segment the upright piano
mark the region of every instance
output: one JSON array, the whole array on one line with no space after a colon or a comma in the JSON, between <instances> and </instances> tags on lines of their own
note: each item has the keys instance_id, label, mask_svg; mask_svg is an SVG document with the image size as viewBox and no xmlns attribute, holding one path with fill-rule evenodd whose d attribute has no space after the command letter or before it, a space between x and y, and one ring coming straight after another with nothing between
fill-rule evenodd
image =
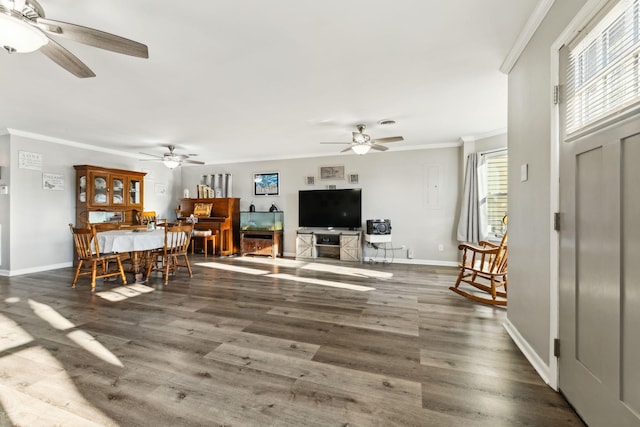
<instances>
[{"instance_id":1,"label":"upright piano","mask_svg":"<svg viewBox=\"0 0 640 427\"><path fill-rule=\"evenodd\" d=\"M196 230L211 230L216 236L216 243L215 253L221 256L226 256L240 253L240 221L239 198L181 198L180 209L177 214L178 218L184 220L193 214L194 206L198 203L212 204L210 216L206 217L198 216L198 220L194 227Z\"/></svg>"}]
</instances>

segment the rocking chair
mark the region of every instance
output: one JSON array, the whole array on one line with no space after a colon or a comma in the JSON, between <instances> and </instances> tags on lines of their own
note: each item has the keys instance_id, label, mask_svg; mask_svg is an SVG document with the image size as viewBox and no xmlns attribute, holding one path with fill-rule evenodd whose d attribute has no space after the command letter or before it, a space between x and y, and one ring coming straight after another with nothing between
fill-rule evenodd
<instances>
[{"instance_id":1,"label":"rocking chair","mask_svg":"<svg viewBox=\"0 0 640 427\"><path fill-rule=\"evenodd\" d=\"M459 249L463 251L459 274L455 286L448 288L453 291L472 300L492 305L507 306L507 233L506 230L499 245L484 241L479 242L479 247L466 244L459 245ZM481 293L474 293L464 290L458 286L463 282L491 295L486 297ZM507 223L506 215L502 222Z\"/></svg>"}]
</instances>

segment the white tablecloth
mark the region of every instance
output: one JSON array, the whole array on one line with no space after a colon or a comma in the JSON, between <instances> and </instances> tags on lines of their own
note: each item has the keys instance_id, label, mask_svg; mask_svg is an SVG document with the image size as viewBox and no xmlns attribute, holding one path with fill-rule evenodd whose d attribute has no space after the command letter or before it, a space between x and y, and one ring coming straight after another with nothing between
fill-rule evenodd
<instances>
[{"instance_id":1,"label":"white tablecloth","mask_svg":"<svg viewBox=\"0 0 640 427\"><path fill-rule=\"evenodd\" d=\"M97 233L98 244L101 253L117 253L149 250L164 247L164 229L151 230L141 229L140 231L126 230L110 230Z\"/></svg>"}]
</instances>

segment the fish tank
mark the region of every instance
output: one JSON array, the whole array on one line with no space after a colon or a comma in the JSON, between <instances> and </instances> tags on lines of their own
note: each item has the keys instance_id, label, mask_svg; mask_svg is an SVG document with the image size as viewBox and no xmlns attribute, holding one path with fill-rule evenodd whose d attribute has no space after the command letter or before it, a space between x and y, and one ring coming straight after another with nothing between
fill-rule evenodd
<instances>
[{"instance_id":1,"label":"fish tank","mask_svg":"<svg viewBox=\"0 0 640 427\"><path fill-rule=\"evenodd\" d=\"M280 211L260 212L254 211L244 211L240 213L240 229L243 230L274 231L283 231L283 219L284 213Z\"/></svg>"}]
</instances>

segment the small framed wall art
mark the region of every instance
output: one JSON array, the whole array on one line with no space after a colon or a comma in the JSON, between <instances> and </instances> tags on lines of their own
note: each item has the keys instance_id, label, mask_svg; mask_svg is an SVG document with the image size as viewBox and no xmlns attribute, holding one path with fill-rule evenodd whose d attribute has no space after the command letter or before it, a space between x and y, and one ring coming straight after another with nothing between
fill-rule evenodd
<instances>
[{"instance_id":1,"label":"small framed wall art","mask_svg":"<svg viewBox=\"0 0 640 427\"><path fill-rule=\"evenodd\" d=\"M342 166L320 166L319 171L319 176L320 180L345 180L345 168L342 164Z\"/></svg>"},{"instance_id":2,"label":"small framed wall art","mask_svg":"<svg viewBox=\"0 0 640 427\"><path fill-rule=\"evenodd\" d=\"M278 172L270 172L268 173L257 173L253 174L254 191L254 195L258 196L263 195L279 195L279 184L280 184Z\"/></svg>"}]
</instances>

